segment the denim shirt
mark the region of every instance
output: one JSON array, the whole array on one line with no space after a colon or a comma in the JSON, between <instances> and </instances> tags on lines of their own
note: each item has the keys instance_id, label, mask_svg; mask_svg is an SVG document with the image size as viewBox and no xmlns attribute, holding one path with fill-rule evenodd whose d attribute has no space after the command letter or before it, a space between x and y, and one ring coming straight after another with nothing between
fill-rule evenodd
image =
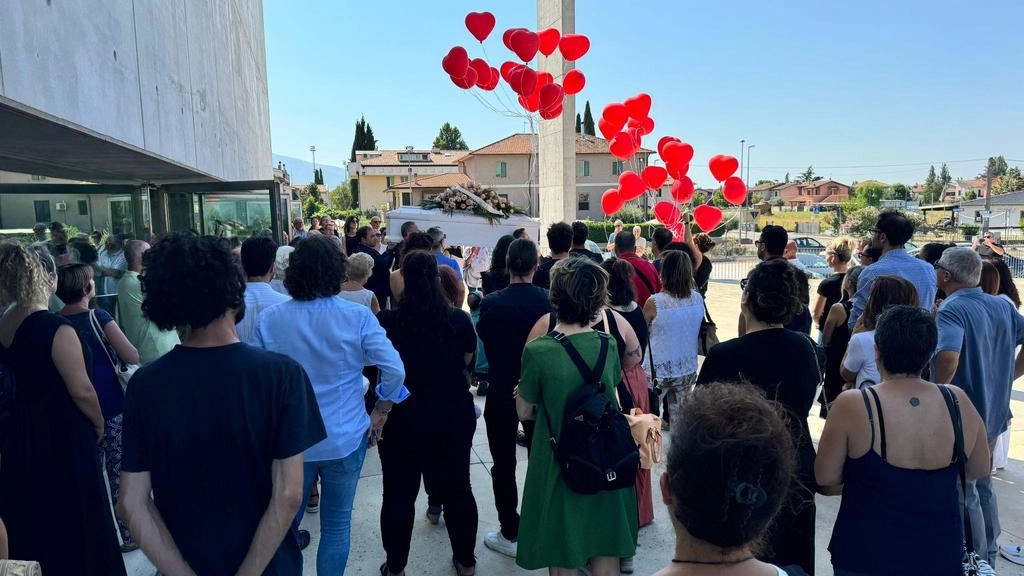
<instances>
[{"instance_id":1,"label":"denim shirt","mask_svg":"<svg viewBox=\"0 0 1024 576\"><path fill-rule=\"evenodd\" d=\"M370 420L365 408L362 371L365 366L375 365L379 368L381 381L375 390L380 399L400 403L410 396L404 385L405 370L399 355L376 318L368 308L334 296L310 301L290 300L267 309L259 316L254 345L285 354L303 366L310 378L327 432L327 438L305 451L305 461L335 460L347 456L357 449L369 430Z\"/></svg>"},{"instance_id":2,"label":"denim shirt","mask_svg":"<svg viewBox=\"0 0 1024 576\"><path fill-rule=\"evenodd\" d=\"M857 282L857 289L853 299L853 305L848 324L852 328L865 309L874 280L882 276L893 276L903 278L913 284L917 291L921 308L930 311L934 308L937 281L934 267L926 262L908 254L903 248L891 250L880 257L878 261L864 268Z\"/></svg>"}]
</instances>

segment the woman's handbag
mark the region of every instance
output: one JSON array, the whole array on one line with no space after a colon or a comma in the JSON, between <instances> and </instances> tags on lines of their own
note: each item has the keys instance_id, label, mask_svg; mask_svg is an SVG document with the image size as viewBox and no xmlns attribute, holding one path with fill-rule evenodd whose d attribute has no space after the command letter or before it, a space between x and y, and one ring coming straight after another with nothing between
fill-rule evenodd
<instances>
[{"instance_id":1,"label":"woman's handbag","mask_svg":"<svg viewBox=\"0 0 1024 576\"><path fill-rule=\"evenodd\" d=\"M38 562L30 561L8 560L0 560L0 576L42 576L41 568Z\"/></svg>"},{"instance_id":2,"label":"woman's handbag","mask_svg":"<svg viewBox=\"0 0 1024 576\"><path fill-rule=\"evenodd\" d=\"M110 343L103 332L94 311L90 311L90 324L94 332L95 336L99 339L119 381L123 391L126 391L130 379L139 368L138 364L130 364L123 362L119 362L111 352L111 347Z\"/></svg>"},{"instance_id":3,"label":"woman's handbag","mask_svg":"<svg viewBox=\"0 0 1024 576\"><path fill-rule=\"evenodd\" d=\"M719 343L719 339L717 335L717 327L711 318L705 302L705 318L702 319L697 342L697 354L705 357L710 349Z\"/></svg>"},{"instance_id":4,"label":"woman's handbag","mask_svg":"<svg viewBox=\"0 0 1024 576\"><path fill-rule=\"evenodd\" d=\"M663 453L661 428L662 424L661 418L655 415L643 413L640 409L634 407L625 417L629 424L632 437L639 447L640 455L640 469L650 469L662 460Z\"/></svg>"},{"instance_id":5,"label":"woman's handbag","mask_svg":"<svg viewBox=\"0 0 1024 576\"><path fill-rule=\"evenodd\" d=\"M965 498L963 510L964 544L964 555L962 565L964 576L996 576L996 572L987 561L981 558L974 549L973 532L966 503L966 467L967 457L964 450L964 442L961 417L958 401L951 391L944 385L939 385L953 422L955 437L955 444L954 451L957 456L961 491Z\"/></svg>"}]
</instances>

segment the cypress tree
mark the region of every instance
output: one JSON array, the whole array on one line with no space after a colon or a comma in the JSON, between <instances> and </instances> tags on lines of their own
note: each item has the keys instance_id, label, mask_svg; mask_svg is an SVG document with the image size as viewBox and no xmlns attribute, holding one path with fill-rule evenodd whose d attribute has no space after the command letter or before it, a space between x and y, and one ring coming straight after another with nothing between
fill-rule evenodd
<instances>
[{"instance_id":1,"label":"cypress tree","mask_svg":"<svg viewBox=\"0 0 1024 576\"><path fill-rule=\"evenodd\" d=\"M588 100L585 105L585 109L583 117L583 133L592 136L596 136L595 123L591 112L591 108Z\"/></svg>"}]
</instances>

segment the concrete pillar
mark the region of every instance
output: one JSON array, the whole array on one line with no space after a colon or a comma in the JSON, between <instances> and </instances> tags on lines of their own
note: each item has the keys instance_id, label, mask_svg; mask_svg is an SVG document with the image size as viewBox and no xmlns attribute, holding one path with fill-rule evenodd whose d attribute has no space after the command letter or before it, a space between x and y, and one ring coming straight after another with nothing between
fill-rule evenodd
<instances>
[{"instance_id":1,"label":"concrete pillar","mask_svg":"<svg viewBox=\"0 0 1024 576\"><path fill-rule=\"evenodd\" d=\"M551 224L561 221L571 223L576 217L577 204L575 146L575 96L567 96L564 101L563 112L560 118L539 121L538 164L539 184L538 189L541 236L540 243L546 244L544 237L547 229ZM538 31L553 27L564 33L575 33L575 0L537 0ZM552 55L546 58L538 54L540 61L539 69L552 74L556 82L560 83L565 74L574 68L574 63L565 61L557 49Z\"/></svg>"}]
</instances>

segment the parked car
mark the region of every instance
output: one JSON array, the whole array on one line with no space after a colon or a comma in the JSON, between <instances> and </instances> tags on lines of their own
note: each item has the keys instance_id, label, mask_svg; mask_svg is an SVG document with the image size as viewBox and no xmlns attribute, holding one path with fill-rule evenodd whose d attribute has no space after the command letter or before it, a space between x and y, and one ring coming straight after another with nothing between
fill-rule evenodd
<instances>
[{"instance_id":1,"label":"parked car","mask_svg":"<svg viewBox=\"0 0 1024 576\"><path fill-rule=\"evenodd\" d=\"M798 236L793 238L796 243L798 253L805 253L819 255L825 251L826 246L816 239L809 236Z\"/></svg>"},{"instance_id":2,"label":"parked car","mask_svg":"<svg viewBox=\"0 0 1024 576\"><path fill-rule=\"evenodd\" d=\"M802 253L798 252L797 259L803 264L809 278L814 279L819 279L826 278L834 273L828 265L824 258L816 254Z\"/></svg>"}]
</instances>

